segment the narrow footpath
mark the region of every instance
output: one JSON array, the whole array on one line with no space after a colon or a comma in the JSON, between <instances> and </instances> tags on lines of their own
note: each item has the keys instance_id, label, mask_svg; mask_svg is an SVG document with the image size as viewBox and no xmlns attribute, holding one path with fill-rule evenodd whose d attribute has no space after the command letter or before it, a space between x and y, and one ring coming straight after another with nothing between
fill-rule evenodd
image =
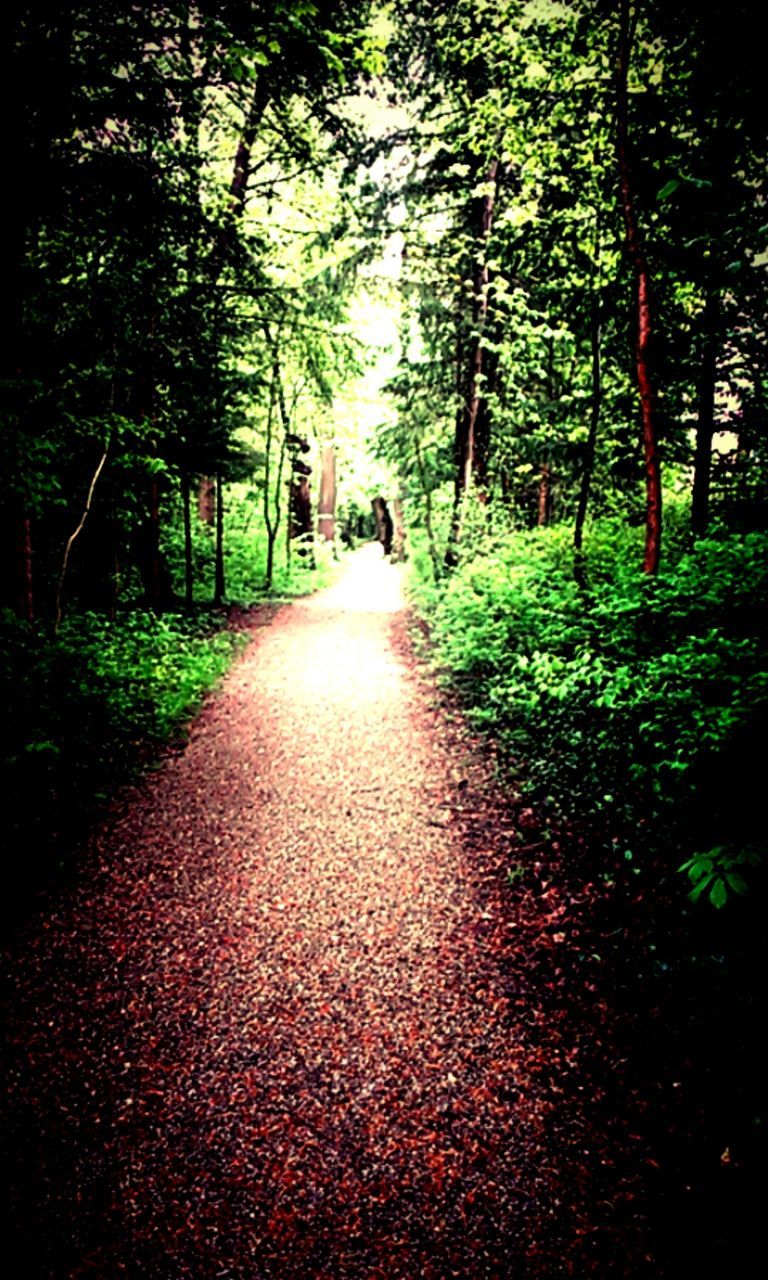
<instances>
[{"instance_id":1,"label":"narrow footpath","mask_svg":"<svg viewBox=\"0 0 768 1280\"><path fill-rule=\"evenodd\" d=\"M255 636L192 728L188 745L132 790L86 852L83 876L52 912L33 923L10 957L8 1106L3 1144L12 1161L6 1203L24 1264L10 1279L261 1280L516 1280L590 1274L586 1204L596 1193L574 1183L561 1135L584 1143L580 1095L562 1090L583 1046L561 1043L534 991L547 986L547 968L524 980L525 929L541 929L542 905L532 923L510 913L506 856L498 841L468 840L459 815L489 803L470 741L443 714L408 651L399 572L372 546L356 553L340 585L282 609ZM550 1135L550 1116L559 1108L557 1142Z\"/></svg>"}]
</instances>

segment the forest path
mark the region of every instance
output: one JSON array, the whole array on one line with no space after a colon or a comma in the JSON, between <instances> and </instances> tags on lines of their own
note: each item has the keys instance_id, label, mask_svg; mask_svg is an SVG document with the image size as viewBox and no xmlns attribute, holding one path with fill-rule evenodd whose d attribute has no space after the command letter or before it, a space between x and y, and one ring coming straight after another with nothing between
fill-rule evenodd
<instances>
[{"instance_id":1,"label":"forest path","mask_svg":"<svg viewBox=\"0 0 768 1280\"><path fill-rule=\"evenodd\" d=\"M256 636L194 725L188 746L142 783L96 838L82 883L27 935L12 962L9 1146L16 1158L8 1204L27 1259L23 1276L220 1280L547 1276L572 1274L559 1253L556 1218L564 1178L546 1154L547 1093L530 1076L545 1016L510 977L505 861L498 848L468 848L451 816L457 806L470 810L482 766L458 750L413 666L404 637L400 575L372 545L356 553L341 584L284 608ZM553 1069L560 1052L556 1038L547 1047Z\"/></svg>"}]
</instances>

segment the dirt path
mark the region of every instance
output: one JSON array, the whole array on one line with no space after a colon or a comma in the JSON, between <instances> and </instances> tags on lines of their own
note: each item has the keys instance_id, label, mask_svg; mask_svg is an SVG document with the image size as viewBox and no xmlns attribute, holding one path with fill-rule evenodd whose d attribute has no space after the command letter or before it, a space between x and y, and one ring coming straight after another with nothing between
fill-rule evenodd
<instances>
[{"instance_id":1,"label":"dirt path","mask_svg":"<svg viewBox=\"0 0 768 1280\"><path fill-rule=\"evenodd\" d=\"M549 1154L546 1133L552 1099L531 1074L532 1041L542 1017L504 960L516 921L506 918L504 861L497 848L468 850L451 818L454 804L470 810L477 762L458 759L402 642L400 578L373 547L358 552L342 585L281 610L259 633L194 727L188 747L138 789L129 807L99 836L84 880L52 916L36 924L12 961L9 1149L16 1156L8 1205L27 1257L23 1277L145 1277L149 1280L351 1280L572 1275L558 1209L569 1174ZM572 1241L580 1230L576 1216L566 1227Z\"/></svg>"}]
</instances>

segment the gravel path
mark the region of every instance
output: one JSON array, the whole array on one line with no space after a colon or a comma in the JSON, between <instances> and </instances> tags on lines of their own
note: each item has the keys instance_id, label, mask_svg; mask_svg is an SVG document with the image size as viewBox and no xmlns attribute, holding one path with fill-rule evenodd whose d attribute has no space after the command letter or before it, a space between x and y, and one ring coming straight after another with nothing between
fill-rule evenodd
<instances>
[{"instance_id":1,"label":"gravel path","mask_svg":"<svg viewBox=\"0 0 768 1280\"><path fill-rule=\"evenodd\" d=\"M188 746L142 784L95 841L82 881L48 916L32 927L12 957L9 1149L15 1161L8 1204L27 1259L18 1277L133 1277L151 1280L336 1280L573 1275L541 1235L560 1194L544 1141L548 1103L532 1082L530 1029L540 1018L509 977L503 857L463 841L456 808L471 809L478 761L457 756L461 739L443 724L404 644L400 577L373 546L357 552L341 585L280 610L258 633L193 728Z\"/></svg>"}]
</instances>

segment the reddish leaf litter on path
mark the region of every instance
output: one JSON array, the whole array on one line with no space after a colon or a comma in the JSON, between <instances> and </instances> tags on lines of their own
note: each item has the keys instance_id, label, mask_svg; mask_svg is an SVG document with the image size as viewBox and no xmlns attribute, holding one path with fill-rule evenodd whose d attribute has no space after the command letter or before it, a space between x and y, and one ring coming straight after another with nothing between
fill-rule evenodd
<instances>
[{"instance_id":1,"label":"reddish leaf litter on path","mask_svg":"<svg viewBox=\"0 0 768 1280\"><path fill-rule=\"evenodd\" d=\"M120 800L83 855L82 875L10 944L5 1149L12 1163L6 1200L24 1280L134 1277L161 1280L362 1280L655 1275L637 1183L655 1163L622 1088L623 1062L609 1040L611 1016L594 977L599 960L581 951L578 909L547 878L528 811L497 794L490 763L457 718L448 719L410 653L399 573L373 546L356 552L340 585L281 609L254 637L192 728L188 744ZM516 893L507 873L512 852L530 866L529 891Z\"/></svg>"}]
</instances>

